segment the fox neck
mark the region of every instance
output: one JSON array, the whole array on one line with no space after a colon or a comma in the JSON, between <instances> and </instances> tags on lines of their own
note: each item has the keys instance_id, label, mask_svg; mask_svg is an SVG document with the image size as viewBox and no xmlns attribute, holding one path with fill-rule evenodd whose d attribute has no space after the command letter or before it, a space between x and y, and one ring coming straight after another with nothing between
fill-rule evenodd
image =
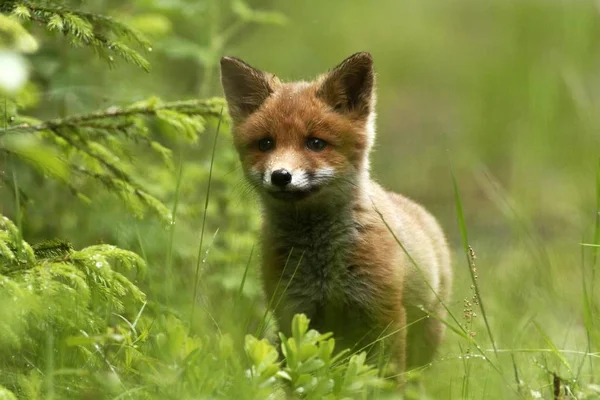
<instances>
[{"instance_id":1,"label":"fox neck","mask_svg":"<svg viewBox=\"0 0 600 400\"><path fill-rule=\"evenodd\" d=\"M304 304L311 304L320 310L324 304L337 305L344 304L347 291L339 289L352 280L350 267L352 260L351 253L360 234L360 227L355 217L357 210L364 208L368 200L369 180L355 184L345 193L328 193L329 199L324 192L315 202L303 205L287 204L287 207L270 207L266 204L263 222L264 236L263 246L279 260L283 280L292 282L287 289L288 299Z\"/></svg>"},{"instance_id":2,"label":"fox neck","mask_svg":"<svg viewBox=\"0 0 600 400\"><path fill-rule=\"evenodd\" d=\"M274 229L281 234L289 233L291 235L298 236L308 229L324 226L331 227L343 221L347 221L350 216L349 214L357 196L354 192L352 195L342 195L350 198L330 200L325 196L321 196L320 201L305 202L305 204L288 203L265 207L265 221L269 227Z\"/></svg>"}]
</instances>

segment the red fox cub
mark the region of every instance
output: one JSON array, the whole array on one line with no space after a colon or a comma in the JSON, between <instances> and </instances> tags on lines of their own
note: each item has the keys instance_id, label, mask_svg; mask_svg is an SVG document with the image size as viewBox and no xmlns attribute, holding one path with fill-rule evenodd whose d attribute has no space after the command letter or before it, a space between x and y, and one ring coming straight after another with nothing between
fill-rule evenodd
<instances>
[{"instance_id":1,"label":"red fox cub","mask_svg":"<svg viewBox=\"0 0 600 400\"><path fill-rule=\"evenodd\" d=\"M311 327L323 332L334 332L339 348L360 348L386 336L384 350L401 372L430 362L445 329L438 320L426 317L424 310L444 318L445 310L434 293L446 304L449 300L452 279L449 250L443 233L435 218L419 205L400 195L386 191L370 178L369 155L375 136L375 105L373 61L371 55L363 52L352 55L332 70L310 82L282 82L275 75L257 70L236 57L221 58L222 84L233 123L233 137L247 180L258 192L263 207L262 254L262 281L267 297L282 301L274 311L280 327L285 332L290 329L293 314L304 313L311 319ZM378 343L371 348L382 348Z\"/></svg>"}]
</instances>

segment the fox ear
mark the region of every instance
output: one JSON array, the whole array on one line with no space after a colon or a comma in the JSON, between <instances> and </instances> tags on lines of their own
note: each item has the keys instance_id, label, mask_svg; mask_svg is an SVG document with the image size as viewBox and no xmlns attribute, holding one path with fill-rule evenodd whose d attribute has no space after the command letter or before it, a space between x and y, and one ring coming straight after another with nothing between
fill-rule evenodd
<instances>
[{"instance_id":1,"label":"fox ear","mask_svg":"<svg viewBox=\"0 0 600 400\"><path fill-rule=\"evenodd\" d=\"M278 81L274 75L265 73L254 68L240 59L233 57L222 57L220 62L221 66L221 81L232 119L236 122L241 122L260 107L263 103L273 92L273 87Z\"/></svg>"},{"instance_id":2,"label":"fox ear","mask_svg":"<svg viewBox=\"0 0 600 400\"><path fill-rule=\"evenodd\" d=\"M353 114L358 117L367 117L371 111L373 104L374 76L372 54L365 52L360 52L349 57L325 75L318 91L318 96L340 113Z\"/></svg>"}]
</instances>

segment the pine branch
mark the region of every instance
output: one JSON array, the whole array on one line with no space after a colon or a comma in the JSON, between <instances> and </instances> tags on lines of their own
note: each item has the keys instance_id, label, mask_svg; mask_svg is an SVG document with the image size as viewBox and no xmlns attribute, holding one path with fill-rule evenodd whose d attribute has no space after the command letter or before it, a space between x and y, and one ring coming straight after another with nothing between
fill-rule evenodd
<instances>
[{"instance_id":1,"label":"pine branch","mask_svg":"<svg viewBox=\"0 0 600 400\"><path fill-rule=\"evenodd\" d=\"M116 107L111 107L106 110L85 114L53 119L39 124L32 125L28 123L19 124L5 129L0 129L0 137L12 133L19 133L52 130L63 127L84 127L88 126L92 127L96 121L121 117L134 116L156 116L161 111L167 110L172 111L189 116L205 116L218 118L220 115L220 109L225 105L222 99L216 98L207 100L192 100L171 102L162 104L154 104L157 100L153 99L138 105L134 105L122 108ZM112 129L113 126L106 126Z\"/></svg>"},{"instance_id":2,"label":"pine branch","mask_svg":"<svg viewBox=\"0 0 600 400\"><path fill-rule=\"evenodd\" d=\"M31 11L53 15L74 15L85 21L89 22L94 27L103 27L120 36L124 36L142 46L149 46L150 44L148 40L138 31L108 16L78 10L68 9L66 7L58 6L51 6L35 4L30 1L25 1L21 0L20 3ZM58 21L55 19L54 24Z\"/></svg>"},{"instance_id":3,"label":"pine branch","mask_svg":"<svg viewBox=\"0 0 600 400\"><path fill-rule=\"evenodd\" d=\"M134 195L138 202L151 209L159 215L163 221L167 222L171 221L172 217L170 210L161 202L153 196L145 191L140 187L115 178L107 174L95 173L80 166L72 165L73 171L97 181L104 185L110 191L121 197L134 213L141 215L142 211L136 205L131 203L129 195Z\"/></svg>"},{"instance_id":4,"label":"pine branch","mask_svg":"<svg viewBox=\"0 0 600 400\"><path fill-rule=\"evenodd\" d=\"M59 342L68 341L71 337L80 335L101 336L114 324L106 316L116 313L136 314L146 295L124 275L139 275L145 273L146 266L144 260L136 254L110 245L95 245L76 251L66 242L58 240L47 241L31 246L21 239L21 234L12 221L0 214L0 301L3 306L0 321L0 347L6 354L14 351L31 356L30 366L44 360L45 336L51 330ZM68 361L79 366L95 361L85 351L84 342L72 348L73 343L62 351L69 353ZM3 365L3 379L11 369L22 369L21 361L5 359ZM118 328L126 335L129 331L129 324Z\"/></svg>"},{"instance_id":5,"label":"pine branch","mask_svg":"<svg viewBox=\"0 0 600 400\"><path fill-rule=\"evenodd\" d=\"M56 239L51 240L46 240L42 242L36 244L32 246L36 259L50 259L65 258L69 256L73 251L72 245L68 242L62 240Z\"/></svg>"},{"instance_id":6,"label":"pine branch","mask_svg":"<svg viewBox=\"0 0 600 400\"><path fill-rule=\"evenodd\" d=\"M48 3L38 4L27 0L7 1L0 7L0 11L10 12L14 16L23 20L30 20L42 25L51 31L59 31L75 45L85 45L95 50L98 54L112 65L114 61L114 56L121 58L148 71L150 66L147 60L138 52L118 40L125 39L143 47L146 52L151 50L149 41L138 31L108 16L67 8L63 6Z\"/></svg>"},{"instance_id":7,"label":"pine branch","mask_svg":"<svg viewBox=\"0 0 600 400\"><path fill-rule=\"evenodd\" d=\"M123 142L115 139L115 134L119 134L136 143L141 142L148 146L161 157L167 166L172 167L171 151L152 139L148 130L148 119L158 119L172 126L186 138L193 142L204 128L204 117L219 117L223 106L223 99L193 100L164 103L155 98L122 107L111 107L105 110L62 118L58 118L43 122L35 119L17 116L15 126L0 130L0 137L6 146L12 138L25 138L21 135L17 136L11 135L29 133L51 141L57 147L59 156L67 160L67 169L100 183L111 192L119 196L130 209L138 216L142 216L146 210L151 210L166 222L170 222L171 212L163 203L145 190L143 185L138 181L121 155ZM90 202L68 179L62 179L73 194L85 201ZM17 155L20 159L25 156Z\"/></svg>"}]
</instances>

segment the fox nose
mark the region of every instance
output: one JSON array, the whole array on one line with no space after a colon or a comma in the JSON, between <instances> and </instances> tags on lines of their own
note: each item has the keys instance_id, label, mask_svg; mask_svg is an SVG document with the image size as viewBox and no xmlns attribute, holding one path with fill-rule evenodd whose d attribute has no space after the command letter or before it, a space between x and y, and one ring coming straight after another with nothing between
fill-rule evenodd
<instances>
[{"instance_id":1,"label":"fox nose","mask_svg":"<svg viewBox=\"0 0 600 400\"><path fill-rule=\"evenodd\" d=\"M291 182L292 178L292 177L291 173L284 169L280 169L272 172L271 177L271 183L281 188L285 187L285 186Z\"/></svg>"}]
</instances>

